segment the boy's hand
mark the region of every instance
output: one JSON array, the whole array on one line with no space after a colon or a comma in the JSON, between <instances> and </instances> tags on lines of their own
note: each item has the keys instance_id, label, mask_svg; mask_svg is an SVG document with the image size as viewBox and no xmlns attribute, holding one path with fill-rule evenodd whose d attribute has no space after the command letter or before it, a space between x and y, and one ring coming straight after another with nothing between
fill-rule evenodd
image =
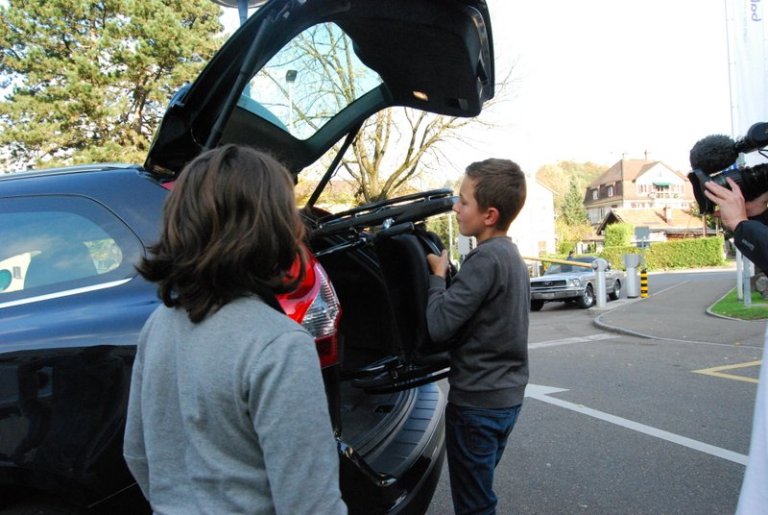
<instances>
[{"instance_id":1,"label":"boy's hand","mask_svg":"<svg viewBox=\"0 0 768 515\"><path fill-rule=\"evenodd\" d=\"M433 254L427 254L427 260L432 274L440 277L445 278L446 277L449 264L447 250L443 250L440 256Z\"/></svg>"}]
</instances>

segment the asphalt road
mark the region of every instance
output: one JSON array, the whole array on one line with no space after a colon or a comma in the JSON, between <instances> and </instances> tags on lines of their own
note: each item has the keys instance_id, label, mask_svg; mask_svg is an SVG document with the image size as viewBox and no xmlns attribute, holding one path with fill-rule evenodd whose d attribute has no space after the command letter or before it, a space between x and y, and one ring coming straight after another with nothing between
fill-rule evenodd
<instances>
[{"instance_id":1,"label":"asphalt road","mask_svg":"<svg viewBox=\"0 0 768 515\"><path fill-rule=\"evenodd\" d=\"M521 416L496 474L495 488L499 499L498 514L732 514L736 505L748 449L754 400L765 327L763 322L736 322L706 316L705 309L733 286L734 272L711 272L692 274L661 274L649 276L649 299L618 300L609 311L581 310L574 306L554 303L531 315L530 341L531 379ZM452 513L446 467L428 514Z\"/></svg>"}]
</instances>

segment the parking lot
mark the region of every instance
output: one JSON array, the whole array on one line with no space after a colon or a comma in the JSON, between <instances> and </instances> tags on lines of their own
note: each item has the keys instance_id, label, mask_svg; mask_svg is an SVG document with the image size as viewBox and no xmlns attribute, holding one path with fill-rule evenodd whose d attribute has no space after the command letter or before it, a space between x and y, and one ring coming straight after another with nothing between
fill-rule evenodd
<instances>
[{"instance_id":1,"label":"parking lot","mask_svg":"<svg viewBox=\"0 0 768 515\"><path fill-rule=\"evenodd\" d=\"M655 274L649 278L650 298L639 300L621 300L604 313L554 303L531 315L530 345L531 380L521 418L512 435L508 449L497 470L496 489L499 499L498 513L570 514L575 513L734 513L748 450L752 416L765 324L761 322L735 322L706 316L704 309L731 287L732 271L691 274ZM451 513L450 491L445 469L429 514Z\"/></svg>"}]
</instances>

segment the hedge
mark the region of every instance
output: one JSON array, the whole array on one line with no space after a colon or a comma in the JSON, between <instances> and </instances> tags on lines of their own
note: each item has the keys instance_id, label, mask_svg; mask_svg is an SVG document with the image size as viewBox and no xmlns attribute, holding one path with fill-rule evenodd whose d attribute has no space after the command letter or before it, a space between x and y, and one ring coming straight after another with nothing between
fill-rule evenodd
<instances>
[{"instance_id":1,"label":"hedge","mask_svg":"<svg viewBox=\"0 0 768 515\"><path fill-rule=\"evenodd\" d=\"M693 268L711 266L718 266L724 264L724 241L722 236L702 238L694 238L651 243L651 247L642 249L634 246L623 246L605 247L599 255L610 262L614 267L624 269L623 254L639 254L645 257L645 269L650 270L658 270L682 268Z\"/></svg>"},{"instance_id":2,"label":"hedge","mask_svg":"<svg viewBox=\"0 0 768 515\"><path fill-rule=\"evenodd\" d=\"M605 244L607 247L620 246L626 246L631 243L634 232L634 225L627 223L617 223L608 225L605 229Z\"/></svg>"}]
</instances>

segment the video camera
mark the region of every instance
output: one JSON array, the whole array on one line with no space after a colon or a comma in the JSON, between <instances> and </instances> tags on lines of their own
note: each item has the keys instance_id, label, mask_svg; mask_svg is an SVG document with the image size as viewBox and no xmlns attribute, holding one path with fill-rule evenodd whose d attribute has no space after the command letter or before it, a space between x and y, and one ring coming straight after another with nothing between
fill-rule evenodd
<instances>
[{"instance_id":1,"label":"video camera","mask_svg":"<svg viewBox=\"0 0 768 515\"><path fill-rule=\"evenodd\" d=\"M768 157L762 150L768 145L768 122L759 122L752 125L743 139L736 141L725 135L711 135L700 140L691 148L689 158L692 170L687 176L693 187L694 194L702 214L711 214L716 206L704 194L704 184L709 181L714 181L718 184L730 189L726 181L728 176L739 186L746 200L752 200L768 190L768 163L751 166L733 167L740 153L746 153L758 150L760 154Z\"/></svg>"}]
</instances>

